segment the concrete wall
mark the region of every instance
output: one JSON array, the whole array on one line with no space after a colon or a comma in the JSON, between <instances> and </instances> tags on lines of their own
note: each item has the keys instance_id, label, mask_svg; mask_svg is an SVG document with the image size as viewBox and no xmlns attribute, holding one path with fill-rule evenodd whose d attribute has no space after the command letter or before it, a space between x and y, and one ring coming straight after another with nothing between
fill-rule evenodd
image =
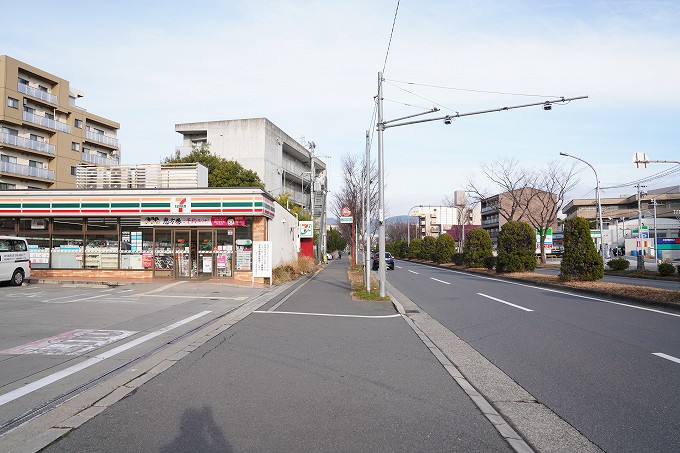
<instances>
[{"instance_id":1,"label":"concrete wall","mask_svg":"<svg viewBox=\"0 0 680 453\"><path fill-rule=\"evenodd\" d=\"M275 206L275 217L268 222L268 240L272 241L273 251L273 268L287 262L296 261L300 245L298 224L297 218L277 202L274 202Z\"/></svg>"}]
</instances>

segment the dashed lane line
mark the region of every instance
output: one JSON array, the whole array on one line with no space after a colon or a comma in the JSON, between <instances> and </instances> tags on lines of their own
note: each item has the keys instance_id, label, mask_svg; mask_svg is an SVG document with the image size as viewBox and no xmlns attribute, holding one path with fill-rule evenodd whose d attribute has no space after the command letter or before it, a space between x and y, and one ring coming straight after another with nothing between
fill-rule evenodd
<instances>
[{"instance_id":1,"label":"dashed lane line","mask_svg":"<svg viewBox=\"0 0 680 453\"><path fill-rule=\"evenodd\" d=\"M528 312L532 312L533 310L502 300L482 293L476 293L479 295L492 300L511 306Z\"/></svg>"},{"instance_id":2,"label":"dashed lane line","mask_svg":"<svg viewBox=\"0 0 680 453\"><path fill-rule=\"evenodd\" d=\"M431 279L438 282L443 283L447 285L450 285L451 283L441 280L431 277L429 278Z\"/></svg>"},{"instance_id":3,"label":"dashed lane line","mask_svg":"<svg viewBox=\"0 0 680 453\"><path fill-rule=\"evenodd\" d=\"M415 271L408 269L407 268L408 272L412 272L411 273L419 275L419 273Z\"/></svg>"},{"instance_id":4,"label":"dashed lane line","mask_svg":"<svg viewBox=\"0 0 680 453\"><path fill-rule=\"evenodd\" d=\"M679 358L662 353L653 353L653 355L675 362L680 364L680 358Z\"/></svg>"}]
</instances>

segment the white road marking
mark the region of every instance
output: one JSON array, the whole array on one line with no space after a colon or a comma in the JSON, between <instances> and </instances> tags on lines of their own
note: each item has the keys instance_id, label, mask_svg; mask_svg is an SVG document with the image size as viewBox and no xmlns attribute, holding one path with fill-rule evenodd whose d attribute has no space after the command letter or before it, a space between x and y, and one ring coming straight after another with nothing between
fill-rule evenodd
<instances>
[{"instance_id":1,"label":"white road marking","mask_svg":"<svg viewBox=\"0 0 680 453\"><path fill-rule=\"evenodd\" d=\"M9 354L13 355L28 354L53 355L80 355L118 341L137 333L136 331L81 329L74 330L1 351L0 354Z\"/></svg>"},{"instance_id":2,"label":"white road marking","mask_svg":"<svg viewBox=\"0 0 680 453\"><path fill-rule=\"evenodd\" d=\"M430 278L430 279L435 280L435 281L449 285L451 284L451 283L444 281L431 277Z\"/></svg>"},{"instance_id":3,"label":"white road marking","mask_svg":"<svg viewBox=\"0 0 680 453\"><path fill-rule=\"evenodd\" d=\"M396 268L400 269L403 267L399 266L396 266Z\"/></svg>"},{"instance_id":4,"label":"white road marking","mask_svg":"<svg viewBox=\"0 0 680 453\"><path fill-rule=\"evenodd\" d=\"M160 335L201 317L212 311L204 311L160 329L98 355L58 372L57 372L7 393L0 396L0 406L26 395L37 390L107 359Z\"/></svg>"},{"instance_id":5,"label":"white road marking","mask_svg":"<svg viewBox=\"0 0 680 453\"><path fill-rule=\"evenodd\" d=\"M218 296L206 296L184 295L164 295L152 294L145 293L137 295L142 297L171 298L182 298L187 299L185 298L198 299L210 299L229 300L233 300L240 301L248 299L246 296L222 297Z\"/></svg>"},{"instance_id":6,"label":"white road marking","mask_svg":"<svg viewBox=\"0 0 680 453\"><path fill-rule=\"evenodd\" d=\"M556 293L575 297L607 303L645 311L648 311L669 316L680 317L680 314L667 312L659 310L632 305L584 295L558 290L548 288L544 288L521 283L502 280L490 277L483 276L442 268L442 270L471 277L494 281L507 284L515 285L537 290Z\"/></svg>"},{"instance_id":7,"label":"white road marking","mask_svg":"<svg viewBox=\"0 0 680 453\"><path fill-rule=\"evenodd\" d=\"M376 319L390 318L401 317L401 314L385 315L353 315L335 314L313 313L295 312L273 311L261 311L257 310L252 313L269 314L283 314L302 315L311 316L334 317L363 318Z\"/></svg>"},{"instance_id":8,"label":"white road marking","mask_svg":"<svg viewBox=\"0 0 680 453\"><path fill-rule=\"evenodd\" d=\"M170 288L187 282L187 281L183 280L185 281L179 281L171 283L147 292L139 295L146 295L155 293L163 291Z\"/></svg>"},{"instance_id":9,"label":"white road marking","mask_svg":"<svg viewBox=\"0 0 680 453\"><path fill-rule=\"evenodd\" d=\"M675 358L677 357L672 356L662 353L653 353L653 355L672 361L680 364L680 358Z\"/></svg>"},{"instance_id":10,"label":"white road marking","mask_svg":"<svg viewBox=\"0 0 680 453\"><path fill-rule=\"evenodd\" d=\"M525 311L532 312L533 310L505 301L502 300L491 296L486 295L482 293L476 293L479 295L498 302L520 309Z\"/></svg>"},{"instance_id":11,"label":"white road marking","mask_svg":"<svg viewBox=\"0 0 680 453\"><path fill-rule=\"evenodd\" d=\"M410 272L416 274L420 275L419 274L419 273L415 271L408 269L407 268L408 272Z\"/></svg>"},{"instance_id":12,"label":"white road marking","mask_svg":"<svg viewBox=\"0 0 680 453\"><path fill-rule=\"evenodd\" d=\"M86 293L82 293L84 294L78 294L66 296L59 297L45 300L41 301L46 303L62 299L66 299L72 297L84 296L88 294Z\"/></svg>"}]
</instances>

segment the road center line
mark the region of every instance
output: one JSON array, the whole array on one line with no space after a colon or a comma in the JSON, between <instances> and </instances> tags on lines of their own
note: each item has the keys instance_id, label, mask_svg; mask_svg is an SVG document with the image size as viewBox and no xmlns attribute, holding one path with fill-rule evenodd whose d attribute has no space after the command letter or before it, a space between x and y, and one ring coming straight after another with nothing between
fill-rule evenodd
<instances>
[{"instance_id":1,"label":"road center line","mask_svg":"<svg viewBox=\"0 0 680 453\"><path fill-rule=\"evenodd\" d=\"M408 272L410 272L415 274L419 274L418 272L408 269L407 268Z\"/></svg>"},{"instance_id":2,"label":"road center line","mask_svg":"<svg viewBox=\"0 0 680 453\"><path fill-rule=\"evenodd\" d=\"M205 315L211 313L211 311L204 311L184 319L165 327L124 344L65 369L23 386L0 396L0 406L19 398L75 373L116 355L162 334L188 323Z\"/></svg>"},{"instance_id":3,"label":"road center line","mask_svg":"<svg viewBox=\"0 0 680 453\"><path fill-rule=\"evenodd\" d=\"M680 364L680 358L678 358L662 353L653 353L653 355L672 361Z\"/></svg>"},{"instance_id":4,"label":"road center line","mask_svg":"<svg viewBox=\"0 0 680 453\"><path fill-rule=\"evenodd\" d=\"M401 314L385 315L355 315L335 314L313 313L296 312L274 311L263 311L257 310L252 313L269 314L280 314L303 315L311 316L334 317L363 318L376 319L390 318L401 317Z\"/></svg>"},{"instance_id":5,"label":"road center line","mask_svg":"<svg viewBox=\"0 0 680 453\"><path fill-rule=\"evenodd\" d=\"M486 295L482 293L476 293L479 295L492 300L511 306L528 312L532 312L533 310L505 301L502 300L491 296Z\"/></svg>"},{"instance_id":6,"label":"road center line","mask_svg":"<svg viewBox=\"0 0 680 453\"><path fill-rule=\"evenodd\" d=\"M435 280L435 281L449 285L450 285L450 283L445 281L440 280L432 277L430 277L430 279Z\"/></svg>"}]
</instances>

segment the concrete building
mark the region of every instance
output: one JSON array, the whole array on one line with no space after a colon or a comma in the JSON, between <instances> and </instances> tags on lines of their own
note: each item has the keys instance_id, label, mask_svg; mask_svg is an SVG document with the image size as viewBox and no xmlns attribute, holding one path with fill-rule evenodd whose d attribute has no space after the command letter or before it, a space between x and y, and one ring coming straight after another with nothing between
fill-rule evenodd
<instances>
[{"instance_id":1,"label":"concrete building","mask_svg":"<svg viewBox=\"0 0 680 453\"><path fill-rule=\"evenodd\" d=\"M423 238L427 236L437 237L441 234L447 232L457 239L459 229L461 224L465 223L467 232L469 226L475 225L479 225L481 221L481 210L479 204L472 208L471 216L467 219L460 219L459 216L463 214L456 207L442 206L418 206L412 209L410 215L418 218L418 233L416 237Z\"/></svg>"},{"instance_id":2,"label":"concrete building","mask_svg":"<svg viewBox=\"0 0 680 453\"><path fill-rule=\"evenodd\" d=\"M548 204L555 203L554 196L550 196L547 192L539 191L547 196L540 197L542 201L532 196L536 193L536 189L524 188L514 192L515 193L506 192L494 195L481 201L481 225L489 234L494 245L497 243L498 235L502 226L510 220L515 221L523 221L531 224L530 215L533 211L536 215L542 211L548 212L555 207ZM549 226L555 230L557 225L557 215ZM541 201L548 203L547 209Z\"/></svg>"},{"instance_id":3,"label":"concrete building","mask_svg":"<svg viewBox=\"0 0 680 453\"><path fill-rule=\"evenodd\" d=\"M287 191L291 194L294 201L301 206L310 207L312 159L314 163L315 181L315 209L318 217L322 208L327 179L325 162L313 156L312 145L309 150L296 141L266 118L243 119L175 124L175 130L182 135L182 146L177 148L181 155L191 151L194 146L209 145L211 152L223 158L236 161L245 168L256 172L265 185L265 190L275 196Z\"/></svg>"},{"instance_id":4,"label":"concrete building","mask_svg":"<svg viewBox=\"0 0 680 453\"><path fill-rule=\"evenodd\" d=\"M101 164L118 164L120 160L120 146L116 137L120 126L117 122L95 115L76 105L77 100L84 94L71 86L69 81L5 55L0 55L0 93L2 100L0 107L0 189L58 189L75 187L76 168L80 163Z\"/></svg>"},{"instance_id":5,"label":"concrete building","mask_svg":"<svg viewBox=\"0 0 680 453\"><path fill-rule=\"evenodd\" d=\"M640 201L640 212L638 212L638 194L626 195L614 198L601 198L603 226L603 241L609 247L625 246L626 254L630 255L637 247L636 240L639 236L638 229L638 218L640 214L643 233L641 248L645 254L654 255L654 238L680 238L680 186L671 186L663 188L650 190L641 194ZM564 207L562 212L568 217L579 216L595 223L597 219L597 210L596 199L573 199ZM654 228L656 218L656 232Z\"/></svg>"}]
</instances>

